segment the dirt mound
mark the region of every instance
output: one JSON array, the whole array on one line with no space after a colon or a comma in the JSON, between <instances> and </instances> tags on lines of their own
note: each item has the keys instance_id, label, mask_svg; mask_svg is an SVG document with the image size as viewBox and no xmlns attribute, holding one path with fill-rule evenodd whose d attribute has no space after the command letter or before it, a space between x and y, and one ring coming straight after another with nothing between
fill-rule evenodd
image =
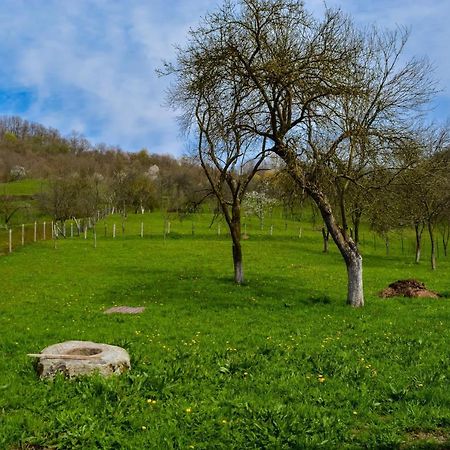
<instances>
[{"instance_id":1,"label":"dirt mound","mask_svg":"<svg viewBox=\"0 0 450 450\"><path fill-rule=\"evenodd\" d=\"M399 280L395 282L390 284L387 288L380 292L380 297L385 298L396 297L400 296L407 297L438 298L440 296L436 293L427 289L424 283L413 279L409 279L407 280Z\"/></svg>"}]
</instances>

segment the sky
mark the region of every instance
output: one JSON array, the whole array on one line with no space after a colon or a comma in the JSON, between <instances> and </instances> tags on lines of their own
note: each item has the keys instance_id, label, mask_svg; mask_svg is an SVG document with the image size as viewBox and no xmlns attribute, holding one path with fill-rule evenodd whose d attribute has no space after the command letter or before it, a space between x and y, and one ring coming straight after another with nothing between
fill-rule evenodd
<instances>
[{"instance_id":1,"label":"sky","mask_svg":"<svg viewBox=\"0 0 450 450\"><path fill-rule=\"evenodd\" d=\"M165 94L171 80L157 75L156 69L161 67L163 60L173 61L175 57L175 46L185 44L189 28L196 26L203 15L218 5L220 0L0 0L0 116L13 115L57 129L65 136L73 132L81 133L94 144L104 143L110 146L118 146L127 151L137 151L144 148L153 153L167 153L180 157L186 150L186 142L179 132L175 112L165 106ZM376 25L389 28L406 26L412 29L405 56L427 57L435 68L434 76L441 89L431 114L433 120L444 123L450 116L450 28L447 23L450 17L450 0L327 0L327 6L337 6L351 15L360 26ZM323 0L304 0L306 8L319 16L324 7Z\"/></svg>"}]
</instances>

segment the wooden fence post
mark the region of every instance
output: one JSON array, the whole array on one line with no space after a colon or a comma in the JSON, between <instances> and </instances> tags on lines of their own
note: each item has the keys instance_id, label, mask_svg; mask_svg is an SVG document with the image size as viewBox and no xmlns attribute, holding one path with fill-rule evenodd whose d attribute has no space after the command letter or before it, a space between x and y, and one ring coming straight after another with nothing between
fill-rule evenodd
<instances>
[{"instance_id":1,"label":"wooden fence post","mask_svg":"<svg viewBox=\"0 0 450 450\"><path fill-rule=\"evenodd\" d=\"M57 249L57 232L56 225L52 220L52 238L54 242L54 249Z\"/></svg>"},{"instance_id":2,"label":"wooden fence post","mask_svg":"<svg viewBox=\"0 0 450 450\"><path fill-rule=\"evenodd\" d=\"M145 223L141 222L140 235L141 238L145 237L144 236L144 224Z\"/></svg>"},{"instance_id":3,"label":"wooden fence post","mask_svg":"<svg viewBox=\"0 0 450 450\"><path fill-rule=\"evenodd\" d=\"M34 225L34 242L38 241L37 240L37 223L35 220Z\"/></svg>"},{"instance_id":4,"label":"wooden fence post","mask_svg":"<svg viewBox=\"0 0 450 450\"><path fill-rule=\"evenodd\" d=\"M21 229L22 227L21 240L22 246L24 245L25 241L25 226L23 223Z\"/></svg>"},{"instance_id":5,"label":"wooden fence post","mask_svg":"<svg viewBox=\"0 0 450 450\"><path fill-rule=\"evenodd\" d=\"M44 220L43 225L43 240L46 240L46 223Z\"/></svg>"},{"instance_id":6,"label":"wooden fence post","mask_svg":"<svg viewBox=\"0 0 450 450\"><path fill-rule=\"evenodd\" d=\"M113 238L117 237L116 236L116 225L114 222L113 227Z\"/></svg>"},{"instance_id":7,"label":"wooden fence post","mask_svg":"<svg viewBox=\"0 0 450 450\"><path fill-rule=\"evenodd\" d=\"M9 232L9 253L12 253L12 230L10 227Z\"/></svg>"}]
</instances>

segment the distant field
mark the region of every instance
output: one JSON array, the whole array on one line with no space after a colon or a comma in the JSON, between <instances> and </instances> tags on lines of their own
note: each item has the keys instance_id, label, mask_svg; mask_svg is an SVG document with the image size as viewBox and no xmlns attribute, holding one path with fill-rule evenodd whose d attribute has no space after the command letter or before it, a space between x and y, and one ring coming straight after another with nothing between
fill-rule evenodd
<instances>
[{"instance_id":1,"label":"distant field","mask_svg":"<svg viewBox=\"0 0 450 450\"><path fill-rule=\"evenodd\" d=\"M32 195L40 193L45 187L47 183L45 180L30 179L26 179L13 182L5 183L0 183L0 195Z\"/></svg>"},{"instance_id":2,"label":"distant field","mask_svg":"<svg viewBox=\"0 0 450 450\"><path fill-rule=\"evenodd\" d=\"M402 250L399 236L391 239L391 254L386 257L383 243L367 231L363 238L366 308L357 311L345 306L346 277L344 264L332 245L330 253L323 255L320 232L307 223L268 219L262 231L256 218L246 219L249 239L244 242L245 286L232 285L231 247L224 223L209 228L210 215L194 216L180 222L175 215L169 217L171 232L165 235L162 215L128 216L123 236L120 217L111 217L97 225L97 249L92 236L44 241L18 248L10 255L0 257L0 449L76 448L135 449L195 448L199 449L366 448L404 449L421 448L445 449L450 447L450 388L449 377L450 261L441 255L435 272L430 271L426 251L421 265L413 264L408 240ZM68 381L59 377L52 381L38 381L27 353L36 352L49 345L71 339L90 340L126 347L132 357L132 370L123 376L106 380L95 377ZM378 299L377 292L399 278L416 278L447 297L438 300ZM114 305L145 306L147 311L137 316L105 315L101 312ZM140 237L141 220L145 222L144 239ZM111 237L116 223L116 239Z\"/></svg>"}]
</instances>

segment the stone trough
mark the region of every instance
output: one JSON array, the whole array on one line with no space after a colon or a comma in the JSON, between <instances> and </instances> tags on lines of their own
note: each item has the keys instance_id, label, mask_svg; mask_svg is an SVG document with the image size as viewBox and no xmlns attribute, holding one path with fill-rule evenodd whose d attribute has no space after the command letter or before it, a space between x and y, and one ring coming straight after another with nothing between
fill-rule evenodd
<instances>
[{"instance_id":1,"label":"stone trough","mask_svg":"<svg viewBox=\"0 0 450 450\"><path fill-rule=\"evenodd\" d=\"M27 356L38 357L37 368L37 372L41 378L53 377L57 373L62 373L69 378L84 375L88 375L97 373L103 376L108 376L122 373L130 368L130 358L127 352L121 347L88 341L66 341L66 342L55 344L45 348L40 354L30 354Z\"/></svg>"}]
</instances>

